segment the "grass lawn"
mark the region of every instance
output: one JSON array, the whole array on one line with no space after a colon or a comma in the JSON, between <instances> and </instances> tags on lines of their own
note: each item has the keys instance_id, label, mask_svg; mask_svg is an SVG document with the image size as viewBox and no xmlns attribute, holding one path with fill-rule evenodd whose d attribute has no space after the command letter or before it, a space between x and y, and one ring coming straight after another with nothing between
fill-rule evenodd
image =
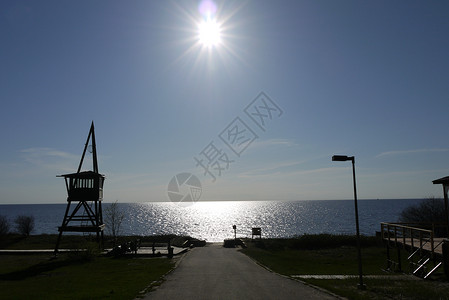
<instances>
[{"instance_id":1,"label":"grass lawn","mask_svg":"<svg viewBox=\"0 0 449 300\"><path fill-rule=\"evenodd\" d=\"M56 259L50 259L48 255L0 255L0 299L133 299L153 281L157 281L173 267L173 261L166 258L143 259L98 257L88 261L75 259L66 255L61 255Z\"/></svg>"},{"instance_id":2,"label":"grass lawn","mask_svg":"<svg viewBox=\"0 0 449 300\"><path fill-rule=\"evenodd\" d=\"M82 251L71 253L60 253L56 259L50 254L6 254L0 255L0 299L133 299L142 291L152 284L160 281L163 275L170 271L174 266L174 261L166 258L134 258L130 257L116 258L100 256L98 246L89 239L82 236L64 236L60 248L77 249L90 249L86 252ZM25 237L13 234L0 237L0 249L53 249L56 242L57 235L41 235ZM152 237L151 240L166 240L168 237Z\"/></svg>"},{"instance_id":3,"label":"grass lawn","mask_svg":"<svg viewBox=\"0 0 449 300\"><path fill-rule=\"evenodd\" d=\"M440 300L449 299L449 283L437 281L426 281L419 279L410 278L406 276L392 276L392 278L374 279L371 278L363 280L366 285L366 291L357 290L358 279L330 280L309 279L303 281L321 287L334 293L345 297L349 299L402 299L425 300L438 299Z\"/></svg>"},{"instance_id":4,"label":"grass lawn","mask_svg":"<svg viewBox=\"0 0 449 300\"><path fill-rule=\"evenodd\" d=\"M241 251L260 262L267 267L278 273L286 275L358 275L357 252L355 247L343 246L338 248L328 249L302 250L289 249L277 250L267 250L250 247ZM372 247L363 249L362 259L364 273L374 275L386 275L380 268L385 266L385 259L386 255L383 248Z\"/></svg>"},{"instance_id":5,"label":"grass lawn","mask_svg":"<svg viewBox=\"0 0 449 300\"><path fill-rule=\"evenodd\" d=\"M253 242L247 241L248 248L241 251L263 265L278 273L289 276L294 275L358 275L357 251L354 240L344 236L315 235L303 238L293 239L264 240ZM364 280L367 289L363 291L357 289L358 278L344 279L300 279L306 282L323 288L341 296L352 299L449 299L449 281L440 273L431 280L423 280L416 277L395 273L386 273L381 269L386 267L386 249L377 243L373 236L372 240L365 240L362 249L362 261ZM365 275L376 275L370 278ZM403 267L407 266L404 260Z\"/></svg>"},{"instance_id":6,"label":"grass lawn","mask_svg":"<svg viewBox=\"0 0 449 300\"><path fill-rule=\"evenodd\" d=\"M0 299L134 299L152 283L157 284L166 273L174 267L174 260L163 258L146 259L125 257L121 258L101 257L93 251L68 254L60 254L57 259L51 259L52 255L44 254L20 255L0 255ZM286 275L358 275L357 254L354 237L348 236L314 235L305 235L298 238L286 239L265 239L252 242L247 240L248 248L241 251L276 272ZM384 273L381 269L386 266L386 251L374 237L370 238L364 237L362 243L363 275L374 275L378 277L365 277L364 282L368 288L364 291L357 289L358 278L344 279L302 279L308 283L321 287L341 296L351 299L449 299L449 281L440 273L431 280L423 280L399 274ZM12 235L0 240L0 249L53 249L56 236L47 235L32 236L25 238ZM64 239L62 248L80 249L93 244L77 236ZM167 240L166 236L156 238L162 241ZM157 237L148 237L148 244ZM404 269L407 264L403 261Z\"/></svg>"}]
</instances>

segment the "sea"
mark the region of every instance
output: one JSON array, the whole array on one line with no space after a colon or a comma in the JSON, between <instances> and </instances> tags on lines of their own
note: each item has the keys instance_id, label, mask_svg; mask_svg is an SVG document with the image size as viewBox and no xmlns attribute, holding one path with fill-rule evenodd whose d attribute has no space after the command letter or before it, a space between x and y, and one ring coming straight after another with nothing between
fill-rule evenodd
<instances>
[{"instance_id":1,"label":"sea","mask_svg":"<svg viewBox=\"0 0 449 300\"><path fill-rule=\"evenodd\" d=\"M227 238L234 238L233 224L236 226L237 237L251 237L251 228L260 227L262 236L267 238L290 237L299 236L305 234L318 234L322 233L337 234L356 234L354 200L307 200L305 201L200 201L188 206L183 206L170 202L118 203L118 211L124 215L119 234L143 236L166 234L186 235L211 242L220 242ZM380 230L381 222L396 222L404 209L419 202L423 199L383 199L381 200L358 200L360 234L374 236ZM67 204L38 204L0 205L0 215L6 216L14 232L14 219L19 215L33 215L35 220L35 227L32 234L58 234L57 227L61 225ZM103 216L105 211L111 204L103 202Z\"/></svg>"}]
</instances>

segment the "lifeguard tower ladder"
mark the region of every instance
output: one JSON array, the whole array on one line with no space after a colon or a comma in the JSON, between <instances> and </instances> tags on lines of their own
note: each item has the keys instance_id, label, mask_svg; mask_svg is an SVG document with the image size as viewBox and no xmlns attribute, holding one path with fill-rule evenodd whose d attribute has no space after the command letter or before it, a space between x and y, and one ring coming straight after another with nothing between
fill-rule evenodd
<instances>
[{"instance_id":1,"label":"lifeguard tower ladder","mask_svg":"<svg viewBox=\"0 0 449 300\"><path fill-rule=\"evenodd\" d=\"M103 244L104 232L105 225L103 222L102 208L101 204L103 196L103 185L105 176L98 172L98 168L94 127L94 123L92 122L85 146L82 155L77 172L58 176L56 177L64 177L68 195L67 200L67 206L62 224L58 229L59 233L54 253L58 254L58 249L63 232L79 232L96 233L97 242ZM92 153L93 167L93 171L81 171L87 148ZM91 148L88 146L91 139Z\"/></svg>"}]
</instances>

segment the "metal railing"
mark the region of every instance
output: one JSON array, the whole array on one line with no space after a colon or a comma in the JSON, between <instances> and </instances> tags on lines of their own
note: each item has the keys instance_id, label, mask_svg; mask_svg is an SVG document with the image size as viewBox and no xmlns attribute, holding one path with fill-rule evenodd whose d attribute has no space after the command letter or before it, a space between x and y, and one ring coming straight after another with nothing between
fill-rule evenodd
<instances>
[{"instance_id":1,"label":"metal railing","mask_svg":"<svg viewBox=\"0 0 449 300\"><path fill-rule=\"evenodd\" d=\"M434 231L436 223L431 225L432 230L420 228L414 226L422 226L427 224L384 223L381 223L381 239L387 243L387 270L391 269L391 266L397 264L400 271L401 268L400 248L409 250L411 254L408 256L407 260L412 268L412 273L423 278L427 278L437 269L443 264L443 243L448 239L442 238L436 238ZM390 246L394 247L398 249L398 261L396 262L390 259L389 250ZM430 262L434 263L432 268L429 272L427 269Z\"/></svg>"},{"instance_id":2,"label":"metal railing","mask_svg":"<svg viewBox=\"0 0 449 300\"><path fill-rule=\"evenodd\" d=\"M404 224L396 223L381 223L381 233L382 239L397 247L402 245L403 249L404 247L409 246L413 249L423 250L424 249L430 251L432 257L433 257L436 249L433 230L429 230L410 226ZM429 248L424 248L427 244L431 244Z\"/></svg>"}]
</instances>

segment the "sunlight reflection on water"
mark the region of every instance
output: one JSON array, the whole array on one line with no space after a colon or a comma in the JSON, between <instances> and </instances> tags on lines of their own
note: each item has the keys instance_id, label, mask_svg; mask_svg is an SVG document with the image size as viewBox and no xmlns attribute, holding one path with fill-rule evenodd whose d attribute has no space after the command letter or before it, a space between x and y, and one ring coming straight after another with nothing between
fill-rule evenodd
<instances>
[{"instance_id":1,"label":"sunlight reflection on water","mask_svg":"<svg viewBox=\"0 0 449 300\"><path fill-rule=\"evenodd\" d=\"M288 237L297 235L321 233L344 234L354 234L355 230L353 201L301 201L293 202L259 201L246 201L198 202L194 205L187 207L180 207L171 203L155 203L123 204L127 216L123 230L124 234L150 235L155 234L183 234L210 241L222 241L233 236L232 224L237 226L237 235L241 237L251 237L251 227L261 227L263 237ZM402 209L410 204L412 200L398 200L390 201L367 200L359 202L360 228L362 234L374 235L376 230L379 230L380 222L389 221L396 221Z\"/></svg>"},{"instance_id":2,"label":"sunlight reflection on water","mask_svg":"<svg viewBox=\"0 0 449 300\"><path fill-rule=\"evenodd\" d=\"M119 203L119 208L125 215L120 234L127 235L142 235L171 234L186 235L214 242L233 237L232 225L237 225L237 237L251 237L251 227L261 227L263 237L290 237L295 235L324 233L339 234L355 234L354 202L350 200L325 200L323 201L296 201L292 202L274 201L232 201L198 202L194 205L186 207L181 207L171 202ZM380 222L396 222L401 212L405 207L419 202L419 199L403 200L359 200L359 216L361 233L367 235L373 235L380 230ZM61 223L66 206L62 204L41 204L39 205L0 205L0 215L6 215L12 224L14 219L17 215L34 215L36 224L34 234L46 233L51 234L57 234L57 228ZM108 203L103 204L104 209L108 207Z\"/></svg>"}]
</instances>

